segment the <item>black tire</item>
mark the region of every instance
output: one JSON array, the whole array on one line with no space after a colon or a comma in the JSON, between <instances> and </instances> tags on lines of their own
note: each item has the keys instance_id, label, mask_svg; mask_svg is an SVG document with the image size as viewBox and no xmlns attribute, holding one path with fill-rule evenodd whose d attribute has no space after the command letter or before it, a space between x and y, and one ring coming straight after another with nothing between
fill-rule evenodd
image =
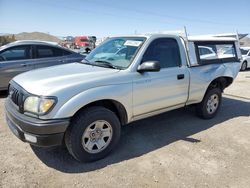
<instances>
[{"instance_id":1,"label":"black tire","mask_svg":"<svg viewBox=\"0 0 250 188\"><path fill-rule=\"evenodd\" d=\"M245 60L242 64L241 69L241 71L245 71L247 68L247 62Z\"/></svg>"},{"instance_id":2,"label":"black tire","mask_svg":"<svg viewBox=\"0 0 250 188\"><path fill-rule=\"evenodd\" d=\"M65 140L66 146L69 152L73 157L79 161L84 162L89 162L98 160L103 158L109 154L112 151L119 141L121 128L120 122L115 113L103 107L99 107L97 106L95 107L91 107L84 110L79 113L73 118L69 127L66 132L65 136ZM109 142L103 150L97 153L91 153L87 151L86 150L83 145L82 137L85 131L93 122L99 121L100 120L105 121L109 123L109 124L112 128L112 137L111 137Z\"/></svg>"},{"instance_id":3,"label":"black tire","mask_svg":"<svg viewBox=\"0 0 250 188\"><path fill-rule=\"evenodd\" d=\"M221 89L217 88L212 88L207 91L201 103L197 104L196 109L196 111L197 115L203 119L210 119L216 116L217 113L220 108L221 104L221 99L222 93ZM209 99L213 96L217 96L218 98L218 102L214 111L210 109L207 109L210 107L207 107Z\"/></svg>"}]
</instances>

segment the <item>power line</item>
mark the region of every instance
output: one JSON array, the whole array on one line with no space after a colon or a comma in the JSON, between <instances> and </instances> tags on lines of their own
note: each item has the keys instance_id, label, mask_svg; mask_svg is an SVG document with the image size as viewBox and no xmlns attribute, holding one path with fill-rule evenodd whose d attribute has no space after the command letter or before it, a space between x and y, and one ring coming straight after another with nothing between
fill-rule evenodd
<instances>
[{"instance_id":1,"label":"power line","mask_svg":"<svg viewBox=\"0 0 250 188\"><path fill-rule=\"evenodd\" d=\"M179 17L156 13L158 12L147 11L143 11L140 9L138 9L117 5L105 2L101 2L94 0L85 0L85 4L87 2L86 1L91 4L97 4L95 5L111 8L117 10L117 9L121 10L125 10L128 12L133 12L138 14L138 13L145 16L150 14L153 17L159 17L165 19L163 20L155 19L151 22L154 23L168 24L168 26L184 27L183 26L183 25L187 25L190 23L184 23L180 24L180 23L172 22L165 20L168 18L183 21L194 22L195 22L199 23L204 25L202 27L210 28L212 24L213 25L216 25L233 28L234 30L238 27L237 26L236 24L223 23L215 22L207 20L196 19L192 19L184 17ZM54 3L52 3L56 1L54 1L49 3L47 1L45 5L44 3L40 2L41 5L46 6L52 5L54 7L59 7L86 15L86 13L94 15L99 14L103 16L107 16L119 19L119 15L108 12L102 11L98 11L91 9L86 9L87 6L83 7L80 7L78 3L77 6L78 8L74 7L64 6L62 4ZM132 21L144 21L148 22L150 20L143 18L139 18L133 15L127 14L127 15L122 17L122 19L126 19ZM242 28L247 28L249 30L250 26L242 25L237 24ZM35 0L31 0L37 3L39 3L39 1Z\"/></svg>"},{"instance_id":2,"label":"power line","mask_svg":"<svg viewBox=\"0 0 250 188\"><path fill-rule=\"evenodd\" d=\"M86 9L86 7L77 8L74 7L64 6L62 4L58 4L53 2L46 2L46 4L43 3L36 0L29 0L44 6L51 7L51 6L59 8L58 7L68 10L72 10L71 11L80 13L84 15L89 14L93 15L100 14L107 16L112 17L119 19L120 18L119 15L108 12L100 11L102 12L91 9ZM148 19L140 18L135 18L135 16L126 15L126 17L122 17L123 19L132 20L139 20L148 21ZM168 24L172 24L172 23L165 20L158 20L154 22ZM180 24L176 24L174 25L178 25ZM77 6L79 7L79 5Z\"/></svg>"},{"instance_id":3,"label":"power line","mask_svg":"<svg viewBox=\"0 0 250 188\"><path fill-rule=\"evenodd\" d=\"M88 3L96 4L107 7L115 9L125 10L131 12L138 13L143 15L147 15L149 14L156 17L166 18L164 19L168 18L176 20L187 21L192 22L196 22L204 24L220 25L229 26L234 26L235 28L235 25L231 23L220 22L216 22L208 20L200 19L193 19L185 17L175 16L164 14L160 14L156 12L148 11L143 11L140 9L136 9L134 6L133 9L131 7L127 7L118 5L110 4L112 3L102 2L98 2L94 0L84 0L86 1L90 2ZM237 24L239 25L238 26L249 28L250 26L246 25Z\"/></svg>"},{"instance_id":4,"label":"power line","mask_svg":"<svg viewBox=\"0 0 250 188\"><path fill-rule=\"evenodd\" d=\"M153 23L159 23L166 24L166 26L170 26L183 27L183 25L190 25L187 23L175 23L177 22L171 23L170 21L166 20L167 18L172 19L191 22L198 22L205 25L201 26L209 28L212 25L218 25L227 26L232 28L232 25L236 30L236 25L225 23L214 22L206 20L194 19L172 16L170 15L160 14L156 12L148 11L143 11L140 9L134 7L130 8L129 8L125 6L117 5L105 2L98 2L95 0L85 0L85 3L96 4L96 5L106 7L117 10L117 9L131 13L131 12L142 15L151 15L151 18L156 17L162 18L160 19L155 19L151 21L148 19L142 18L135 15L129 14L125 15L127 16L118 15L114 13L105 11L105 9L104 9L100 11L93 9L88 8L88 6L82 7L81 3L76 6L72 7L73 6L66 6L61 3L56 3L56 1L52 1L44 3L43 1L35 0L31 0L29 1L35 3L39 4L38 6L54 7L63 9L67 10L66 14L70 14L67 12L70 11L82 14L83 14L85 18L87 14L90 15L94 15L101 14L101 16L105 16L112 17L117 19L121 19L120 18L129 20L132 22L136 23L136 21L141 21ZM243 25L245 26L241 26L249 29L249 26ZM65 11L62 10L62 14L65 14ZM97 21L103 22L101 19ZM140 22L138 23L142 24L144 23ZM70 5L75 5L75 4L70 3L72 4Z\"/></svg>"}]
</instances>

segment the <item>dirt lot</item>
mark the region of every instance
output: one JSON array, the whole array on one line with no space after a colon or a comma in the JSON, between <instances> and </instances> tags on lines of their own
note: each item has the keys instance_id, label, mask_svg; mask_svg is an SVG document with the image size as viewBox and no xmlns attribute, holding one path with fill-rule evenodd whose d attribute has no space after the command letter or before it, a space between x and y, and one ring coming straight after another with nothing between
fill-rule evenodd
<instances>
[{"instance_id":1,"label":"dirt lot","mask_svg":"<svg viewBox=\"0 0 250 188\"><path fill-rule=\"evenodd\" d=\"M249 187L250 183L250 71L239 74L236 82L231 87L227 89L224 95L222 108L217 117L211 120L201 120L194 115L194 109L190 107L174 111L138 122L132 124L123 128L120 145L110 156L103 160L94 163L82 164L77 162L62 148L43 149L33 148L17 139L6 126L3 109L4 97L3 95L0 100L0 187L104 187Z\"/></svg>"}]
</instances>

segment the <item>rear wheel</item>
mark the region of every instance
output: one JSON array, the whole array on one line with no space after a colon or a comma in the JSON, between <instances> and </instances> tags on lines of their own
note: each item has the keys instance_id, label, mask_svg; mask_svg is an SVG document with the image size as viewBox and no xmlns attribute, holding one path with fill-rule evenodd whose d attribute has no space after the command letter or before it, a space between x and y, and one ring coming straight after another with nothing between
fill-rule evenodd
<instances>
[{"instance_id":1,"label":"rear wheel","mask_svg":"<svg viewBox=\"0 0 250 188\"><path fill-rule=\"evenodd\" d=\"M245 71L247 68L247 62L245 60L242 64L241 69L241 71Z\"/></svg>"},{"instance_id":2,"label":"rear wheel","mask_svg":"<svg viewBox=\"0 0 250 188\"><path fill-rule=\"evenodd\" d=\"M208 91L205 96L201 103L199 103L196 107L196 111L198 116L204 119L210 119L214 117L217 113L220 107L221 103L221 89L217 88L213 88Z\"/></svg>"},{"instance_id":3,"label":"rear wheel","mask_svg":"<svg viewBox=\"0 0 250 188\"><path fill-rule=\"evenodd\" d=\"M118 142L120 137L120 124L119 120L115 114L111 111L103 107L91 107L81 112L75 117L73 119L70 126L66 132L65 138L65 142L68 150L73 156L75 158L80 161L85 162L95 161L103 158L111 152L114 148Z\"/></svg>"}]
</instances>

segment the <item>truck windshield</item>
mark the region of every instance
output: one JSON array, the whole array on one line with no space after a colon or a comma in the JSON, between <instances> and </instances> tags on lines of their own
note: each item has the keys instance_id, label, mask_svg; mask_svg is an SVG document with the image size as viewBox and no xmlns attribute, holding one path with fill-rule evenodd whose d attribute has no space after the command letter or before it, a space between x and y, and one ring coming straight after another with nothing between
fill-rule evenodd
<instances>
[{"instance_id":1,"label":"truck windshield","mask_svg":"<svg viewBox=\"0 0 250 188\"><path fill-rule=\"evenodd\" d=\"M111 38L109 39L101 45L99 46L88 55L87 55L86 59L89 63L93 63L93 65L95 65L99 63L105 63L121 69L125 69L129 67L131 63L137 52L142 45L146 38L142 37L124 37L120 38Z\"/></svg>"},{"instance_id":2,"label":"truck windshield","mask_svg":"<svg viewBox=\"0 0 250 188\"><path fill-rule=\"evenodd\" d=\"M80 39L81 42L88 42L88 39Z\"/></svg>"}]
</instances>

